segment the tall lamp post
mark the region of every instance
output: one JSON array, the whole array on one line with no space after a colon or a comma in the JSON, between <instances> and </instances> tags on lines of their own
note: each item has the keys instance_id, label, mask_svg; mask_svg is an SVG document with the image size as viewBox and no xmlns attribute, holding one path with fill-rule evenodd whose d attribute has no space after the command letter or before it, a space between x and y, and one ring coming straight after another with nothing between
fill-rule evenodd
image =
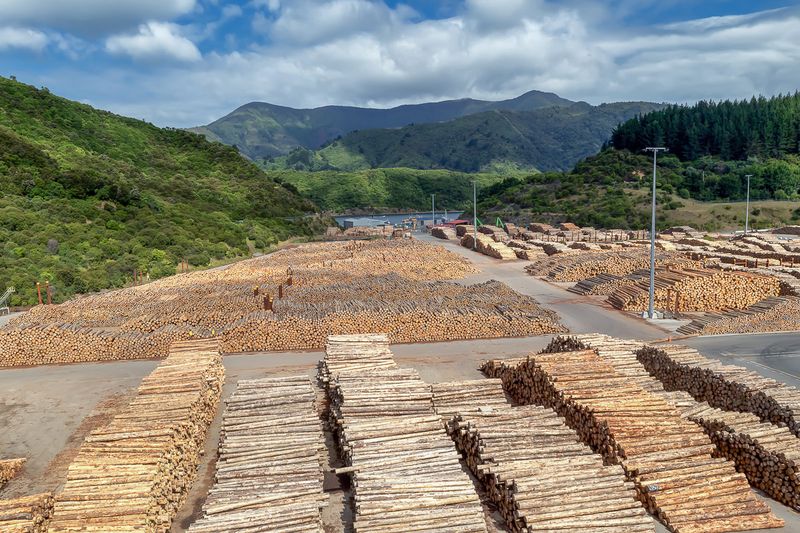
<instances>
[{"instance_id":1,"label":"tall lamp post","mask_svg":"<svg viewBox=\"0 0 800 533\"><path fill-rule=\"evenodd\" d=\"M476 250L477 234L477 213L476 190L476 180L473 180L473 240L473 250Z\"/></svg>"},{"instance_id":2,"label":"tall lamp post","mask_svg":"<svg viewBox=\"0 0 800 533\"><path fill-rule=\"evenodd\" d=\"M435 194L431 194L432 208L432 229L435 225Z\"/></svg>"},{"instance_id":3,"label":"tall lamp post","mask_svg":"<svg viewBox=\"0 0 800 533\"><path fill-rule=\"evenodd\" d=\"M752 176L752 174L746 174L747 182L746 205L745 230L743 231L746 235L749 231L749 216L750 208L749 210L750 194L750 179Z\"/></svg>"},{"instance_id":4,"label":"tall lamp post","mask_svg":"<svg viewBox=\"0 0 800 533\"><path fill-rule=\"evenodd\" d=\"M653 153L653 167L652 190L651 228L650 237L651 242L650 255L650 278L649 295L648 318L654 319L654 292L655 270L655 246L656 224L656 175L657 155L659 151L667 151L666 147L648 147L644 150Z\"/></svg>"}]
</instances>

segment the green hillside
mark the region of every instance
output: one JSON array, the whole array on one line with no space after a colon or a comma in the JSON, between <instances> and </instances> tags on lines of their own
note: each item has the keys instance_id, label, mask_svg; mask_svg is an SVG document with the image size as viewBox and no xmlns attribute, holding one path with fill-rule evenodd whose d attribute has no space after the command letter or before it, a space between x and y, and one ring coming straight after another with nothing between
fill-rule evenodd
<instances>
[{"instance_id":1,"label":"green hillside","mask_svg":"<svg viewBox=\"0 0 800 533\"><path fill-rule=\"evenodd\" d=\"M569 220L585 226L641 229L649 226L652 158L647 155L623 150L608 149L579 163L569 172L532 175L524 178L509 178L479 192L478 216L499 216L506 220L525 222L537 220L556 222ZM780 159L725 161L710 156L684 163L674 155L662 155L658 161L658 227L686 224L709 230L729 229L743 226L744 208L734 203L744 199L746 174L752 174L751 198L754 202L751 212L751 222L755 228L777 223L798 223L800 212L796 203L800 198L800 158L792 156Z\"/></svg>"},{"instance_id":2,"label":"green hillside","mask_svg":"<svg viewBox=\"0 0 800 533\"><path fill-rule=\"evenodd\" d=\"M471 205L473 192L472 181L477 179L478 187L482 188L501 181L505 175L499 174L468 174L442 170L424 170L396 168L347 172L335 171L306 172L302 171L288 171L268 172L271 176L293 185L304 195L324 209L341 213L345 211L378 212L397 210L430 210L431 194L436 194L439 209L462 210Z\"/></svg>"},{"instance_id":3,"label":"green hillside","mask_svg":"<svg viewBox=\"0 0 800 533\"><path fill-rule=\"evenodd\" d=\"M414 123L429 123L446 121L472 114L498 109L514 111L527 111L546 107L572 105L571 101L563 99L552 93L531 91L516 98L497 102L465 99L401 106L388 109L364 108L344 106L328 106L312 109L297 109L260 102L251 102L206 126L191 129L206 136L211 140L237 146L240 151L254 161L261 162L265 159L285 154L298 147L316 149L337 138L355 130L402 127Z\"/></svg>"},{"instance_id":4,"label":"green hillside","mask_svg":"<svg viewBox=\"0 0 800 533\"><path fill-rule=\"evenodd\" d=\"M157 128L151 124L111 114L5 78L0 78L0 237L0 290L11 284L17 288L12 305L35 303L35 281L51 281L58 302L73 294L121 286L130 280L134 268L158 277L174 273L176 264L185 257L191 265L204 266L213 260L249 255L252 249L264 249L293 235L309 234L314 219L285 220L314 211L315 206L243 158L231 148L186 131Z\"/></svg>"},{"instance_id":5,"label":"green hillside","mask_svg":"<svg viewBox=\"0 0 800 533\"><path fill-rule=\"evenodd\" d=\"M581 103L566 107L553 107L531 111L493 111L471 115L443 123L410 125L399 129L364 130L351 133L309 156L297 151L278 162L290 168L331 169L351 170L361 168L403 167L425 169L447 169L462 172L481 172L509 168L517 169L566 170L583 158L598 152L618 124L640 114L659 109L660 105L640 102L593 105ZM310 160L306 166L302 159Z\"/></svg>"}]
</instances>

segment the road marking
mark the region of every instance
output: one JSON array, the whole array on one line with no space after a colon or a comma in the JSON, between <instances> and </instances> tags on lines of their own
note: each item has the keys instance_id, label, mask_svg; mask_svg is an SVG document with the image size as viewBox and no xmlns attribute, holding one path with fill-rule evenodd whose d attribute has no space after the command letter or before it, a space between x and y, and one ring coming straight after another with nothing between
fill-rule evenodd
<instances>
[{"instance_id":1,"label":"road marking","mask_svg":"<svg viewBox=\"0 0 800 533\"><path fill-rule=\"evenodd\" d=\"M729 359L735 359L742 363L746 364L748 363L768 370L772 372L778 373L791 378L794 380L800 380L800 376L754 361L750 360L740 359L735 355L728 352L721 352L720 356Z\"/></svg>"}]
</instances>

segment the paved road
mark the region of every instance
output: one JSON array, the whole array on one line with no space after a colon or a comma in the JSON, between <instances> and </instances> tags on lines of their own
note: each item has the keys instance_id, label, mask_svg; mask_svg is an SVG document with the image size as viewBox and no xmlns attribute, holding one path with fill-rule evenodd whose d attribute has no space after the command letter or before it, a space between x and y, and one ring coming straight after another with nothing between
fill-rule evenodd
<instances>
[{"instance_id":1,"label":"paved road","mask_svg":"<svg viewBox=\"0 0 800 533\"><path fill-rule=\"evenodd\" d=\"M494 279L505 283L518 292L534 297L543 307L556 311L572 333L586 333L601 332L620 338L650 340L666 338L671 332L652 325L629 314L618 311L600 299L582 296L567 292L564 288L528 275L524 270L525 261L509 261L503 262L461 247L456 241L445 241L426 234L417 236L420 240L442 245L448 249L468 259L480 269L482 273L465 279L469 283Z\"/></svg>"}]
</instances>

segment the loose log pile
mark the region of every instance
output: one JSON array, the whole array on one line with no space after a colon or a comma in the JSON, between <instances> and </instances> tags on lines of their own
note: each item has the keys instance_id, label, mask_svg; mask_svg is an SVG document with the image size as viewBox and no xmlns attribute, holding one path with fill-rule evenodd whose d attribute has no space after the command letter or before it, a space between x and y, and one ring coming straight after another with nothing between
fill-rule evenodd
<instances>
[{"instance_id":1,"label":"loose log pile","mask_svg":"<svg viewBox=\"0 0 800 533\"><path fill-rule=\"evenodd\" d=\"M348 469L353 475L355 510L354 531L359 532L389 532L432 531L487 532L483 509L471 481L461 468L458 455L445 431L442 419L434 413L430 385L425 384L414 370L397 368L388 346L388 336L382 335L329 337L325 359L320 363L319 378L329 396L329 416Z\"/></svg>"},{"instance_id":2,"label":"loose log pile","mask_svg":"<svg viewBox=\"0 0 800 533\"><path fill-rule=\"evenodd\" d=\"M592 449L602 454L608 464L622 464L627 476L635 483L639 499L673 531L682 532L738 531L783 526L783 521L773 516L767 506L753 495L744 476L736 473L729 462L711 456L714 446L700 428L681 417L675 406L631 381L592 350L561 353L539 354L518 362L494 362L484 366L484 371L492 377L501 377L507 392L517 403L536 403L554 408Z\"/></svg>"},{"instance_id":3,"label":"loose log pile","mask_svg":"<svg viewBox=\"0 0 800 533\"><path fill-rule=\"evenodd\" d=\"M217 340L211 339L176 343L170 347L170 355L148 376L143 379L134 398L127 407L108 424L95 430L87 437L69 468L63 490L57 495L49 531L53 533L80 531L110 532L138 530L152 532L168 532L173 517L182 503L196 475L196 470L208 427L215 414L224 376Z\"/></svg>"},{"instance_id":4,"label":"loose log pile","mask_svg":"<svg viewBox=\"0 0 800 533\"><path fill-rule=\"evenodd\" d=\"M654 531L654 523L637 500L633 483L627 481L620 465L604 466L601 457L579 441L574 431L566 427L563 420L551 410L535 406L512 407L505 406L455 415L449 425L449 432L473 473L481 482L490 498L499 510L509 530L513 532L551 531L596 531L619 532Z\"/></svg>"},{"instance_id":5,"label":"loose log pile","mask_svg":"<svg viewBox=\"0 0 800 533\"><path fill-rule=\"evenodd\" d=\"M537 334L549 331L555 317L533 318L539 312L527 304L518 310L488 293L498 285L470 286L434 283L438 280L458 278L477 272L467 260L438 246L405 240L393 241L317 243L286 249L265 257L237 263L221 269L177 275L140 286L77 298L61 305L37 306L0 330L0 366L166 357L171 342L196 338L222 337L222 352L304 349L323 347L325 335L369 330L386 332L386 324L396 324L395 342L472 338L473 329L462 324L484 324L484 334L492 337ZM329 288L331 297L317 301L328 305L305 305L310 291L325 295ZM534 300L513 296L513 300L535 304ZM503 300L513 293L504 289ZM381 300L380 310L373 302Z\"/></svg>"},{"instance_id":6,"label":"loose log pile","mask_svg":"<svg viewBox=\"0 0 800 533\"><path fill-rule=\"evenodd\" d=\"M303 531L323 533L319 510L329 499L322 489L323 482L320 458L326 449L320 420L314 408L315 392L307 376L295 376L238 381L236 390L227 402L223 417L215 481L203 506L203 517L188 528L189 533L209 533L243 531Z\"/></svg>"},{"instance_id":7,"label":"loose log pile","mask_svg":"<svg viewBox=\"0 0 800 533\"><path fill-rule=\"evenodd\" d=\"M497 259L506 260L515 260L517 257L513 250L503 243L494 241L492 238L480 232L477 236L477 242L475 250L483 254ZM467 233L461 239L461 245L466 248L473 249L473 243L475 243L475 238L473 234Z\"/></svg>"},{"instance_id":8,"label":"loose log pile","mask_svg":"<svg viewBox=\"0 0 800 533\"><path fill-rule=\"evenodd\" d=\"M685 268L679 270L657 269L655 283L655 307L662 310L678 312L697 311L717 311L725 309L743 309L767 297L780 295L780 283L773 277L764 276L741 272L725 272L717 270ZM643 311L647 309L649 298L649 279L630 285L620 286L608 296L608 302L616 308L628 311Z\"/></svg>"},{"instance_id":9,"label":"loose log pile","mask_svg":"<svg viewBox=\"0 0 800 533\"><path fill-rule=\"evenodd\" d=\"M753 414L722 410L712 407L707 402L699 402L686 392L680 391L667 392L660 381L649 375L637 358L636 352L642 347L642 343L611 338L605 335L593 334L556 338L546 350L560 351L592 348L619 373L648 391L659 395L677 407L682 417L701 426L717 448L713 455L733 461L738 471L744 473L750 484L764 491L777 500L796 509L800 501L800 478L797 474L800 467L800 440L786 428L765 423Z\"/></svg>"},{"instance_id":10,"label":"loose log pile","mask_svg":"<svg viewBox=\"0 0 800 533\"><path fill-rule=\"evenodd\" d=\"M696 399L723 410L753 413L763 421L787 427L794 434L800 436L800 391L790 386L762 376L743 367L723 364L716 360L707 358L691 348L674 345L660 347L644 347L637 351L638 360L643 364L650 374L659 379L667 390L681 390L689 393Z\"/></svg>"},{"instance_id":11,"label":"loose log pile","mask_svg":"<svg viewBox=\"0 0 800 533\"><path fill-rule=\"evenodd\" d=\"M48 523L52 514L53 506L53 498L51 493L43 493L34 495L4 500L0 500L0 530L4 533L46 533L48 529Z\"/></svg>"},{"instance_id":12,"label":"loose log pile","mask_svg":"<svg viewBox=\"0 0 800 533\"><path fill-rule=\"evenodd\" d=\"M9 481L14 478L24 465L26 461L25 457L12 459L0 460L0 490Z\"/></svg>"},{"instance_id":13,"label":"loose log pile","mask_svg":"<svg viewBox=\"0 0 800 533\"><path fill-rule=\"evenodd\" d=\"M431 235L438 238L446 240L455 240L458 238L454 229L447 227L433 227L431 230Z\"/></svg>"}]
</instances>

